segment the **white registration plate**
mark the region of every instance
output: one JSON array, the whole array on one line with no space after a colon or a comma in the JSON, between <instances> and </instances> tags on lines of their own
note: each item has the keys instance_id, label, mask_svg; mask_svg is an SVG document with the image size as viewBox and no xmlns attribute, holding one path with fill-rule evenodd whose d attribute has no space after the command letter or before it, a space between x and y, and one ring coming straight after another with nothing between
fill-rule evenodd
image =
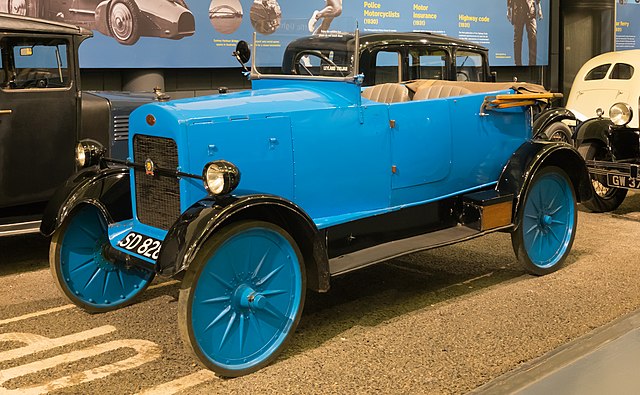
<instances>
[{"instance_id":1,"label":"white registration plate","mask_svg":"<svg viewBox=\"0 0 640 395\"><path fill-rule=\"evenodd\" d=\"M609 187L623 188L630 189L640 189L640 180L625 175L621 175L607 174L607 183Z\"/></svg>"},{"instance_id":2,"label":"white registration plate","mask_svg":"<svg viewBox=\"0 0 640 395\"><path fill-rule=\"evenodd\" d=\"M154 238L133 232L129 232L117 245L124 249L153 260L157 260L162 242Z\"/></svg>"}]
</instances>

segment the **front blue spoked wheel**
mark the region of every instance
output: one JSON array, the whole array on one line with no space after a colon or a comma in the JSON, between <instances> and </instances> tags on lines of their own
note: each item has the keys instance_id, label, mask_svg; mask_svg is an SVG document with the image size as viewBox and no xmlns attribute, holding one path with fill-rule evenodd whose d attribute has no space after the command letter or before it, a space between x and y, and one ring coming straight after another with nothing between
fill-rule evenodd
<instances>
[{"instance_id":1,"label":"front blue spoked wheel","mask_svg":"<svg viewBox=\"0 0 640 395\"><path fill-rule=\"evenodd\" d=\"M179 301L179 325L184 341L203 364L221 376L236 377L256 371L271 362L278 354L294 332L300 318L304 303L306 280L301 254L295 242L288 233L276 225L259 221L249 221L230 225L211 237L201 248L184 278Z\"/></svg>"},{"instance_id":2,"label":"front blue spoked wheel","mask_svg":"<svg viewBox=\"0 0 640 395\"><path fill-rule=\"evenodd\" d=\"M53 236L50 251L50 267L56 284L70 301L89 312L103 312L113 310L129 303L149 285L155 275L151 271L131 267L126 267L124 263L106 256L105 251L109 243L107 235L107 223L102 213L95 206L87 205L73 212Z\"/></svg>"},{"instance_id":3,"label":"front blue spoked wheel","mask_svg":"<svg viewBox=\"0 0 640 395\"><path fill-rule=\"evenodd\" d=\"M527 271L533 274L542 275L552 272L560 268L569 252L574 239L577 222L576 199L573 185L564 171L556 166L548 166L537 172L524 195L519 215L516 229L512 235L512 243L517 256Z\"/></svg>"}]
</instances>

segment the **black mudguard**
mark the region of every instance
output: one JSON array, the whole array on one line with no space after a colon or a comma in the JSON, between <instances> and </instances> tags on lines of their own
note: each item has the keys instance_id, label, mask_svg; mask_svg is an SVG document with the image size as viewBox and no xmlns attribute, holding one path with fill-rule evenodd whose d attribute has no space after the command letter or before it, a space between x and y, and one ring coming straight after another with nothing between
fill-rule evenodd
<instances>
[{"instance_id":1,"label":"black mudguard","mask_svg":"<svg viewBox=\"0 0 640 395\"><path fill-rule=\"evenodd\" d=\"M117 222L132 218L132 212L129 170L127 167L110 167L106 169L100 169L96 166L82 171L76 174L71 178L60 188L56 192L47 205L43 217L40 230L42 234L48 237L54 233L73 209L82 204L91 204L97 207L105 216L109 223Z\"/></svg>"},{"instance_id":2,"label":"black mudguard","mask_svg":"<svg viewBox=\"0 0 640 395\"><path fill-rule=\"evenodd\" d=\"M550 125L556 122L560 122L564 120L576 120L575 115L569 110L565 108L555 108L545 111L537 116L533 124L532 131L532 135L536 136L543 131Z\"/></svg>"},{"instance_id":3,"label":"black mudguard","mask_svg":"<svg viewBox=\"0 0 640 395\"><path fill-rule=\"evenodd\" d=\"M304 258L309 288L319 291L326 291L329 287L329 265L324 232L319 231L309 216L300 208L293 203L279 197L266 195L251 195L241 197L209 198L199 201L183 213L169 231L163 243L157 262L159 274L180 278L190 266L197 253L206 240L214 235L216 231L233 222L245 220L262 220L276 224L286 230L296 240Z\"/></svg>"},{"instance_id":4,"label":"black mudguard","mask_svg":"<svg viewBox=\"0 0 640 395\"><path fill-rule=\"evenodd\" d=\"M518 223L517 219L520 203L535 173L543 166L556 166L565 170L573 185L578 202L587 200L591 197L592 189L587 169L584 160L575 148L565 143L542 141L529 141L522 145L512 156L502 172L496 189L500 195L512 194L515 198L513 209L514 224Z\"/></svg>"},{"instance_id":5,"label":"black mudguard","mask_svg":"<svg viewBox=\"0 0 640 395\"><path fill-rule=\"evenodd\" d=\"M579 127L576 133L576 146L579 147L583 142L596 140L602 142L605 146L609 146L608 131L612 125L612 122L606 118L592 118L582 123Z\"/></svg>"}]
</instances>

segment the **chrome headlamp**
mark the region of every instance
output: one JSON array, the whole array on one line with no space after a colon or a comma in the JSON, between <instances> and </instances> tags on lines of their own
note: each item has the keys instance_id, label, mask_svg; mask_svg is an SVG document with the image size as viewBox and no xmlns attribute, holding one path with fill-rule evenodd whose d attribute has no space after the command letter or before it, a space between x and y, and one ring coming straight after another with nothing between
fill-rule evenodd
<instances>
[{"instance_id":1,"label":"chrome headlamp","mask_svg":"<svg viewBox=\"0 0 640 395\"><path fill-rule=\"evenodd\" d=\"M612 105L609 111L609 117L612 123L617 126L624 126L628 124L632 120L633 116L633 110L628 104L619 102Z\"/></svg>"},{"instance_id":2,"label":"chrome headlamp","mask_svg":"<svg viewBox=\"0 0 640 395\"><path fill-rule=\"evenodd\" d=\"M240 173L236 166L230 162L223 160L219 160L208 163L204 168L203 173L203 179L205 188L210 194L215 196L228 194L236 188L240 180Z\"/></svg>"},{"instance_id":3,"label":"chrome headlamp","mask_svg":"<svg viewBox=\"0 0 640 395\"><path fill-rule=\"evenodd\" d=\"M76 163L79 168L84 168L92 166L97 165L104 156L105 152L105 148L99 142L90 139L86 139L79 142L76 147L75 154Z\"/></svg>"}]
</instances>

